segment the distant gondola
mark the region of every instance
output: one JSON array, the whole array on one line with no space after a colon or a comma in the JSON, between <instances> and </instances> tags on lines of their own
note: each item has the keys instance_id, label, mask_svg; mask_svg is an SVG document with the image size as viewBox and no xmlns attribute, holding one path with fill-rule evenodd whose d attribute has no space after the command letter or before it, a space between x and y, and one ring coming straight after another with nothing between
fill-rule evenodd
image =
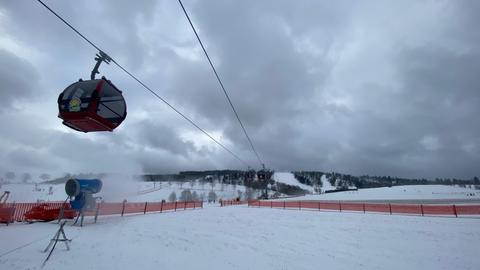
<instances>
[{"instance_id":1,"label":"distant gondola","mask_svg":"<svg viewBox=\"0 0 480 270\"><path fill-rule=\"evenodd\" d=\"M270 180L273 173L271 170L262 169L257 172L257 176L258 180Z\"/></svg>"},{"instance_id":2,"label":"distant gondola","mask_svg":"<svg viewBox=\"0 0 480 270\"><path fill-rule=\"evenodd\" d=\"M91 73L91 80L80 80L70 85L59 95L58 100L59 118L63 119L63 124L75 130L83 132L108 131L112 131L120 125L126 117L126 104L121 91L112 83L104 77L100 79L95 79L95 74L99 73L98 68L103 61L107 63L112 60L105 53L100 52L95 59L97 62Z\"/></svg>"}]
</instances>

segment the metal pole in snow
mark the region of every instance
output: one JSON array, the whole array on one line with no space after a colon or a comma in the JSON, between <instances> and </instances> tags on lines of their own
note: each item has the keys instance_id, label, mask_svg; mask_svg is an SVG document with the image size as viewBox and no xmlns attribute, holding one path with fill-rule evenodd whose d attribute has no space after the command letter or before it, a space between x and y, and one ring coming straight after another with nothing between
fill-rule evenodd
<instances>
[{"instance_id":1,"label":"metal pole in snow","mask_svg":"<svg viewBox=\"0 0 480 270\"><path fill-rule=\"evenodd\" d=\"M122 209L121 216L125 215L124 214L125 208L126 200L124 200L122 205Z\"/></svg>"}]
</instances>

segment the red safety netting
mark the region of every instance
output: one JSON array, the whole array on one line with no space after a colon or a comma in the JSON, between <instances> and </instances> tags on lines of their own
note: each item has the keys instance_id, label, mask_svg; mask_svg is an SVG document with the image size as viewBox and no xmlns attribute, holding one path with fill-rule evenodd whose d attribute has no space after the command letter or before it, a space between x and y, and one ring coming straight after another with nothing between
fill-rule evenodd
<instances>
[{"instance_id":1,"label":"red safety netting","mask_svg":"<svg viewBox=\"0 0 480 270\"><path fill-rule=\"evenodd\" d=\"M122 212L123 207L123 203L101 203L98 205L99 209L99 215L112 215L121 214Z\"/></svg>"},{"instance_id":2,"label":"red safety netting","mask_svg":"<svg viewBox=\"0 0 480 270\"><path fill-rule=\"evenodd\" d=\"M300 208L300 202L298 201L286 201L285 204L285 208Z\"/></svg>"},{"instance_id":3,"label":"red safety netting","mask_svg":"<svg viewBox=\"0 0 480 270\"><path fill-rule=\"evenodd\" d=\"M60 211L64 206L64 218L73 218L75 215L75 210L71 210L68 203L64 204L63 202L43 202L41 203L8 203L0 205L0 222L26 221L31 220L32 212L34 217L38 217L34 220L50 220L57 219L60 213ZM156 211L160 212L172 210L180 210L202 208L203 206L203 202L198 202L190 201L188 202L171 202L167 203L159 202L150 202L132 203L128 202L112 203L105 203L105 202L97 204L96 208L84 212L84 215L89 216L95 216L98 210L98 215L121 215L128 214L152 212Z\"/></svg>"},{"instance_id":4,"label":"red safety netting","mask_svg":"<svg viewBox=\"0 0 480 270\"><path fill-rule=\"evenodd\" d=\"M342 211L361 211L363 212L365 208L363 203L341 203L341 207Z\"/></svg>"},{"instance_id":5,"label":"red safety netting","mask_svg":"<svg viewBox=\"0 0 480 270\"><path fill-rule=\"evenodd\" d=\"M390 213L390 205L388 204L373 204L367 203L369 204L365 204L365 211L368 212L379 212Z\"/></svg>"},{"instance_id":6,"label":"red safety netting","mask_svg":"<svg viewBox=\"0 0 480 270\"><path fill-rule=\"evenodd\" d=\"M144 212L145 207L145 203L127 203L129 202L125 203L124 209L123 213L126 214L135 213L139 213Z\"/></svg>"},{"instance_id":7,"label":"red safety netting","mask_svg":"<svg viewBox=\"0 0 480 270\"><path fill-rule=\"evenodd\" d=\"M424 215L455 215L454 206L452 205L422 205Z\"/></svg>"},{"instance_id":8,"label":"red safety netting","mask_svg":"<svg viewBox=\"0 0 480 270\"><path fill-rule=\"evenodd\" d=\"M480 215L480 205L455 205L455 208L457 215Z\"/></svg>"},{"instance_id":9,"label":"red safety netting","mask_svg":"<svg viewBox=\"0 0 480 270\"><path fill-rule=\"evenodd\" d=\"M57 217L60 212L61 207L62 209L63 202L43 202L39 203L9 203L3 204L3 207L8 208L13 208L14 210L12 218L13 221L26 221L25 214L26 214L39 209L43 209L49 212L50 215L57 215Z\"/></svg>"},{"instance_id":10,"label":"red safety netting","mask_svg":"<svg viewBox=\"0 0 480 270\"><path fill-rule=\"evenodd\" d=\"M368 203L345 202L337 201L249 201L248 205L252 207L288 208L299 209L308 209L329 210L344 211L367 212L376 212L394 214L434 215L448 215L452 216L469 215L480 215L480 205L432 205L410 204Z\"/></svg>"},{"instance_id":11,"label":"red safety netting","mask_svg":"<svg viewBox=\"0 0 480 270\"><path fill-rule=\"evenodd\" d=\"M336 210L340 211L341 207L339 202L318 202L320 210Z\"/></svg>"},{"instance_id":12,"label":"red safety netting","mask_svg":"<svg viewBox=\"0 0 480 270\"><path fill-rule=\"evenodd\" d=\"M318 203L313 201L299 201L299 203L298 207L302 209L318 209Z\"/></svg>"},{"instance_id":13,"label":"red safety netting","mask_svg":"<svg viewBox=\"0 0 480 270\"><path fill-rule=\"evenodd\" d=\"M12 222L13 222L13 216L15 209L12 207L2 207L4 206L0 207L0 223L6 223L7 225Z\"/></svg>"},{"instance_id":14,"label":"red safety netting","mask_svg":"<svg viewBox=\"0 0 480 270\"><path fill-rule=\"evenodd\" d=\"M239 205L246 204L249 202L247 201L231 200L221 200L220 203L221 207L235 205Z\"/></svg>"},{"instance_id":15,"label":"red safety netting","mask_svg":"<svg viewBox=\"0 0 480 270\"><path fill-rule=\"evenodd\" d=\"M409 214L418 214L418 215L422 214L421 207L422 209L421 205L413 204L391 204L392 213Z\"/></svg>"},{"instance_id":16,"label":"red safety netting","mask_svg":"<svg viewBox=\"0 0 480 270\"><path fill-rule=\"evenodd\" d=\"M164 204L163 209L163 211L174 210L177 208L177 202L172 202Z\"/></svg>"}]
</instances>

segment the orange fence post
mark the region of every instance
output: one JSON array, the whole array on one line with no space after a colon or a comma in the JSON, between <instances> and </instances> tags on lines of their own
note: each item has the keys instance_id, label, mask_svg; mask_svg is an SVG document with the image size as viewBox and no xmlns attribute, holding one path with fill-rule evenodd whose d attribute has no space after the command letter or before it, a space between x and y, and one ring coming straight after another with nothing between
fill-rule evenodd
<instances>
[{"instance_id":1,"label":"orange fence post","mask_svg":"<svg viewBox=\"0 0 480 270\"><path fill-rule=\"evenodd\" d=\"M363 211L365 214L365 203L363 203Z\"/></svg>"},{"instance_id":2,"label":"orange fence post","mask_svg":"<svg viewBox=\"0 0 480 270\"><path fill-rule=\"evenodd\" d=\"M421 215L424 216L424 213L423 204L420 205L421 211Z\"/></svg>"},{"instance_id":3,"label":"orange fence post","mask_svg":"<svg viewBox=\"0 0 480 270\"><path fill-rule=\"evenodd\" d=\"M285 209L286 203L286 201L283 201L283 209Z\"/></svg>"},{"instance_id":4,"label":"orange fence post","mask_svg":"<svg viewBox=\"0 0 480 270\"><path fill-rule=\"evenodd\" d=\"M9 223L13 223L15 221L14 219L15 207L13 207L10 212L9 222L8 220L7 225L7 227Z\"/></svg>"},{"instance_id":5,"label":"orange fence post","mask_svg":"<svg viewBox=\"0 0 480 270\"><path fill-rule=\"evenodd\" d=\"M147 202L145 202L144 210L144 214L146 214L147 206Z\"/></svg>"},{"instance_id":6,"label":"orange fence post","mask_svg":"<svg viewBox=\"0 0 480 270\"><path fill-rule=\"evenodd\" d=\"M177 201L175 201L175 212L177 209Z\"/></svg>"},{"instance_id":7,"label":"orange fence post","mask_svg":"<svg viewBox=\"0 0 480 270\"><path fill-rule=\"evenodd\" d=\"M453 208L453 210L455 217L458 217L457 212L456 206L454 203Z\"/></svg>"},{"instance_id":8,"label":"orange fence post","mask_svg":"<svg viewBox=\"0 0 480 270\"><path fill-rule=\"evenodd\" d=\"M339 208L340 212L342 212L342 208L340 200L339 202Z\"/></svg>"},{"instance_id":9,"label":"orange fence post","mask_svg":"<svg viewBox=\"0 0 480 270\"><path fill-rule=\"evenodd\" d=\"M301 202L303 201L299 201L299 210L301 210Z\"/></svg>"},{"instance_id":10,"label":"orange fence post","mask_svg":"<svg viewBox=\"0 0 480 270\"><path fill-rule=\"evenodd\" d=\"M273 208L273 202L272 200L270 204L271 208Z\"/></svg>"},{"instance_id":11,"label":"orange fence post","mask_svg":"<svg viewBox=\"0 0 480 270\"><path fill-rule=\"evenodd\" d=\"M15 219L15 215L17 210L16 205L16 204L14 201L12 208L13 206L13 210L11 216L10 222L12 223L16 221Z\"/></svg>"},{"instance_id":12,"label":"orange fence post","mask_svg":"<svg viewBox=\"0 0 480 270\"><path fill-rule=\"evenodd\" d=\"M188 201L184 201L184 210L186 210L187 202Z\"/></svg>"},{"instance_id":13,"label":"orange fence post","mask_svg":"<svg viewBox=\"0 0 480 270\"><path fill-rule=\"evenodd\" d=\"M122 205L122 209L121 216L125 215L124 214L125 208L126 200L124 200Z\"/></svg>"},{"instance_id":14,"label":"orange fence post","mask_svg":"<svg viewBox=\"0 0 480 270\"><path fill-rule=\"evenodd\" d=\"M318 205L318 210L321 211L321 203L319 200Z\"/></svg>"},{"instance_id":15,"label":"orange fence post","mask_svg":"<svg viewBox=\"0 0 480 270\"><path fill-rule=\"evenodd\" d=\"M392 212L391 203L389 203L389 207L390 215L392 215Z\"/></svg>"},{"instance_id":16,"label":"orange fence post","mask_svg":"<svg viewBox=\"0 0 480 270\"><path fill-rule=\"evenodd\" d=\"M163 210L163 202L162 200L161 205L160 212L164 211Z\"/></svg>"}]
</instances>

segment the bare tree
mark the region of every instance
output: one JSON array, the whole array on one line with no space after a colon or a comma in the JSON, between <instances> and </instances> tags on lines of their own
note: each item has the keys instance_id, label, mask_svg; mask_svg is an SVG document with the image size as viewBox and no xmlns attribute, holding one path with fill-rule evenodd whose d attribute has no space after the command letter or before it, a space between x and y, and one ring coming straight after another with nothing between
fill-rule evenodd
<instances>
[{"instance_id":1,"label":"bare tree","mask_svg":"<svg viewBox=\"0 0 480 270\"><path fill-rule=\"evenodd\" d=\"M28 181L32 179L32 177L30 173L23 173L21 179L23 183L27 183Z\"/></svg>"},{"instance_id":2,"label":"bare tree","mask_svg":"<svg viewBox=\"0 0 480 270\"><path fill-rule=\"evenodd\" d=\"M243 193L241 190L237 190L238 197L241 201Z\"/></svg>"},{"instance_id":3,"label":"bare tree","mask_svg":"<svg viewBox=\"0 0 480 270\"><path fill-rule=\"evenodd\" d=\"M212 180L211 184L210 182L212 190L214 189L215 185L216 185L215 180Z\"/></svg>"},{"instance_id":4,"label":"bare tree","mask_svg":"<svg viewBox=\"0 0 480 270\"><path fill-rule=\"evenodd\" d=\"M41 179L45 181L49 180L51 176L50 175L46 173L42 173L40 176L40 180Z\"/></svg>"},{"instance_id":5,"label":"bare tree","mask_svg":"<svg viewBox=\"0 0 480 270\"><path fill-rule=\"evenodd\" d=\"M199 199L199 197L196 191L193 191L192 196L192 200L194 201L198 201Z\"/></svg>"},{"instance_id":6,"label":"bare tree","mask_svg":"<svg viewBox=\"0 0 480 270\"><path fill-rule=\"evenodd\" d=\"M215 202L217 198L217 195L216 194L213 190L209 192L208 197L208 201L211 202Z\"/></svg>"},{"instance_id":7,"label":"bare tree","mask_svg":"<svg viewBox=\"0 0 480 270\"><path fill-rule=\"evenodd\" d=\"M250 200L252 200L253 199L255 194L254 195L254 190L251 188L247 187L245 191L245 199Z\"/></svg>"},{"instance_id":8,"label":"bare tree","mask_svg":"<svg viewBox=\"0 0 480 270\"><path fill-rule=\"evenodd\" d=\"M179 199L181 201L191 201L192 199L192 195L190 190L188 189L186 189L182 191Z\"/></svg>"},{"instance_id":9,"label":"bare tree","mask_svg":"<svg viewBox=\"0 0 480 270\"><path fill-rule=\"evenodd\" d=\"M176 201L177 199L177 197L175 191L171 191L173 192L169 195L169 201L172 202Z\"/></svg>"},{"instance_id":10,"label":"bare tree","mask_svg":"<svg viewBox=\"0 0 480 270\"><path fill-rule=\"evenodd\" d=\"M8 180L14 180L16 176L17 175L13 172L9 171L10 172L5 173L5 178Z\"/></svg>"}]
</instances>

